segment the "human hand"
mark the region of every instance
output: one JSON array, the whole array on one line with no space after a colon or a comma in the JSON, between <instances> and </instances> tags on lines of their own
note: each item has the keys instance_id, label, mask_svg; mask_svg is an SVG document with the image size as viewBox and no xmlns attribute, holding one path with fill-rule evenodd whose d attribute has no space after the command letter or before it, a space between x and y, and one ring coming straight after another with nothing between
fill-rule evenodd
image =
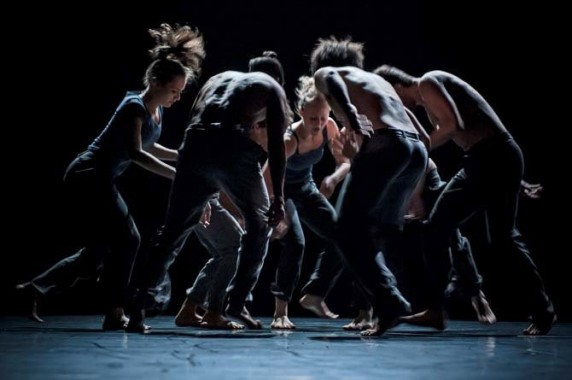
<instances>
[{"instance_id":1,"label":"human hand","mask_svg":"<svg viewBox=\"0 0 572 380\"><path fill-rule=\"evenodd\" d=\"M538 199L540 198L543 187L541 184L532 184L522 180L520 190L521 194L527 198L534 199Z\"/></svg>"},{"instance_id":2,"label":"human hand","mask_svg":"<svg viewBox=\"0 0 572 380\"><path fill-rule=\"evenodd\" d=\"M368 119L366 115L360 114L356 114L352 127L353 131L358 134L363 136L370 137L373 133L374 131L372 127L373 126L372 122Z\"/></svg>"},{"instance_id":3,"label":"human hand","mask_svg":"<svg viewBox=\"0 0 572 380\"><path fill-rule=\"evenodd\" d=\"M204 206L203 212L199 221L199 225L200 224L205 228L206 228L210 225L211 211L211 206L209 202L208 201L205 207Z\"/></svg>"},{"instance_id":4,"label":"human hand","mask_svg":"<svg viewBox=\"0 0 572 380\"><path fill-rule=\"evenodd\" d=\"M279 222L283 220L285 215L284 201L282 197L277 197L272 200L269 210L266 214L267 218L267 223L272 227L277 226Z\"/></svg>"},{"instance_id":5,"label":"human hand","mask_svg":"<svg viewBox=\"0 0 572 380\"><path fill-rule=\"evenodd\" d=\"M361 135L357 135L354 131L350 130L346 130L341 132L339 142L341 145L341 154L347 158L351 160L359 153L362 138Z\"/></svg>"},{"instance_id":6,"label":"human hand","mask_svg":"<svg viewBox=\"0 0 572 380\"><path fill-rule=\"evenodd\" d=\"M279 240L283 238L289 230L290 224L285 218L276 225L273 229L270 238L270 240Z\"/></svg>"},{"instance_id":7,"label":"human hand","mask_svg":"<svg viewBox=\"0 0 572 380\"><path fill-rule=\"evenodd\" d=\"M335 182L332 178L332 176L326 176L322 181L320 187L320 193L322 193L326 198L330 198L334 192L336 187L336 183Z\"/></svg>"}]
</instances>

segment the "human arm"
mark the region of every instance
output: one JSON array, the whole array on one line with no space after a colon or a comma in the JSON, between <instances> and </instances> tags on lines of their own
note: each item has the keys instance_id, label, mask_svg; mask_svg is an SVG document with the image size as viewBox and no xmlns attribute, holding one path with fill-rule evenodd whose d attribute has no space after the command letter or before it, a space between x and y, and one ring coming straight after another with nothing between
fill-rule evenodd
<instances>
[{"instance_id":1,"label":"human arm","mask_svg":"<svg viewBox=\"0 0 572 380\"><path fill-rule=\"evenodd\" d=\"M128 154L132 161L147 170L169 179L174 179L175 175L175 169L174 167L163 162L157 157L143 149L142 138L142 133L143 121L141 118L137 117L133 119L131 127L132 129L131 138L128 145Z\"/></svg>"},{"instance_id":2,"label":"human arm","mask_svg":"<svg viewBox=\"0 0 572 380\"><path fill-rule=\"evenodd\" d=\"M372 123L365 115L359 114L357 109L351 102L346 84L338 71L331 67L326 67L317 70L314 76L316 88L324 94L333 111L340 120L346 120L350 128L360 135L369 136L373 133Z\"/></svg>"},{"instance_id":3,"label":"human arm","mask_svg":"<svg viewBox=\"0 0 572 380\"><path fill-rule=\"evenodd\" d=\"M277 87L270 95L268 100L266 120L268 140L268 161L271 183L272 195L270 207L267 214L269 226L276 226L284 217L285 212L284 207L283 186L285 170L286 157L284 139L284 132L288 124L288 111L287 101L283 89Z\"/></svg>"},{"instance_id":4,"label":"human arm","mask_svg":"<svg viewBox=\"0 0 572 380\"><path fill-rule=\"evenodd\" d=\"M429 135L425 129L414 114L409 108L405 108L406 112L413 124L419 135L421 140L424 144L428 150L432 149L431 148L431 140Z\"/></svg>"},{"instance_id":5,"label":"human arm","mask_svg":"<svg viewBox=\"0 0 572 380\"><path fill-rule=\"evenodd\" d=\"M436 148L451 140L459 129L464 129L464 125L457 108L451 97L441 83L430 77L427 78L423 77L419 84L419 89L425 109L434 128L430 135L430 145L432 149Z\"/></svg>"},{"instance_id":6,"label":"human arm","mask_svg":"<svg viewBox=\"0 0 572 380\"><path fill-rule=\"evenodd\" d=\"M199 221L199 224L206 228L210 225L210 222L212 210L210 203L208 201L204 208Z\"/></svg>"},{"instance_id":7,"label":"human arm","mask_svg":"<svg viewBox=\"0 0 572 380\"><path fill-rule=\"evenodd\" d=\"M157 143L154 143L148 150L152 155L162 160L171 161L176 161L178 157L178 151L173 149L167 148Z\"/></svg>"},{"instance_id":8,"label":"human arm","mask_svg":"<svg viewBox=\"0 0 572 380\"><path fill-rule=\"evenodd\" d=\"M284 136L285 158L286 160L290 157L296 152L298 144L297 140L292 133L285 133ZM264 181L266 185L268 193L270 198L274 198L274 193L272 184L272 180L269 168L268 159L263 166L263 173Z\"/></svg>"},{"instance_id":9,"label":"human arm","mask_svg":"<svg viewBox=\"0 0 572 380\"><path fill-rule=\"evenodd\" d=\"M342 154L340 147L340 133L338 127L333 119L329 119L327 126L327 135L329 140L328 145L336 164L336 167L333 173L325 177L322 181L320 187L320 191L326 198L330 198L334 192L337 185L345 178L351 167L350 160Z\"/></svg>"},{"instance_id":10,"label":"human arm","mask_svg":"<svg viewBox=\"0 0 572 380\"><path fill-rule=\"evenodd\" d=\"M405 217L406 220L412 220L423 219L427 217L427 211L425 202L423 198L423 193L425 189L427 180L428 173L437 168L435 162L431 159L429 159L427 166L422 176L419 180L410 199L407 209Z\"/></svg>"}]
</instances>

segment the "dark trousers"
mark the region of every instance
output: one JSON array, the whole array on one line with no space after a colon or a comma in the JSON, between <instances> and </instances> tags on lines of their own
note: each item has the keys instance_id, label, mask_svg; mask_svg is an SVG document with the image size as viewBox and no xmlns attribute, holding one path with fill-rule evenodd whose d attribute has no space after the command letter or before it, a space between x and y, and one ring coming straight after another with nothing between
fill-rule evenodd
<instances>
[{"instance_id":1,"label":"dark trousers","mask_svg":"<svg viewBox=\"0 0 572 380\"><path fill-rule=\"evenodd\" d=\"M417 183L426 168L428 156L425 148L418 138L397 134L386 133L375 135L366 141L352 165L351 179L348 185L340 213L336 241L342 257L349 270L353 273L358 284L377 315L383 314L389 318L409 310L409 305L396 286L396 280L392 272L388 268L384 254L380 247L392 245L387 239L388 225L400 230L408 202ZM396 253L391 257L396 257L400 254Z\"/></svg>"},{"instance_id":2,"label":"dark trousers","mask_svg":"<svg viewBox=\"0 0 572 380\"><path fill-rule=\"evenodd\" d=\"M338 269L330 267L329 263L341 269L341 263L333 244L334 235L337 216L333 207L327 199L319 191L314 181L308 181L301 183L286 183L285 188L285 194L288 198L287 210L292 217L290 229L284 239L284 251L280 260L275 283L272 288L272 292L278 297L285 300L290 300L293 291L298 281L300 273L304 248L304 237L302 227L302 223L324 241L325 250L319 254L317 270L312 275L310 282L326 286L323 292L327 293L334 282L328 277L328 281L321 281L322 277L339 271ZM323 291L315 289L317 293L309 292L313 294L319 294ZM333 255L333 260L328 259ZM304 291L308 291L305 286Z\"/></svg>"},{"instance_id":3,"label":"dark trousers","mask_svg":"<svg viewBox=\"0 0 572 380\"><path fill-rule=\"evenodd\" d=\"M268 247L270 229L266 221L266 214L269 208L269 200L262 174L261 166L265 153L262 148L240 132L221 129L207 130L197 130L189 129L186 133L185 140L180 150L176 177L172 187L165 224L155 238L150 250L147 263L144 267L140 290L136 299L136 308L153 308L157 295L162 292L158 288L185 241L198 223L205 205L214 194L220 190L225 191L244 216L246 232L242 235L236 270L228 288L229 313L235 314L241 311L248 296L257 282Z\"/></svg>"},{"instance_id":4,"label":"dark trousers","mask_svg":"<svg viewBox=\"0 0 572 380\"><path fill-rule=\"evenodd\" d=\"M73 215L74 235L85 245L77 253L61 260L49 269L32 280L33 286L43 295L52 295L71 287L80 279L94 278L101 272L101 281L104 291L105 303L110 307L123 307L127 296L128 285L133 265L140 243L140 235L124 200L110 177L96 166L92 152L85 152L77 157L68 167L65 177L66 192Z\"/></svg>"},{"instance_id":5,"label":"dark trousers","mask_svg":"<svg viewBox=\"0 0 572 380\"><path fill-rule=\"evenodd\" d=\"M520 184L524 167L522 154L519 147L508 133L503 133L479 142L466 153L463 167L448 183L438 200L430 215L427 234L428 241L427 254L428 274L431 281L431 296L428 300L430 307L442 307L443 293L449 279L450 262L448 253L449 239L460 225L481 209L486 212L489 223L489 232L492 244L496 245L498 253L512 255L516 259L515 268L520 269L525 277L525 285L530 293L532 315L540 314L552 309L552 305L545 291L543 282L534 263L531 258L527 247L516 225Z\"/></svg>"}]
</instances>

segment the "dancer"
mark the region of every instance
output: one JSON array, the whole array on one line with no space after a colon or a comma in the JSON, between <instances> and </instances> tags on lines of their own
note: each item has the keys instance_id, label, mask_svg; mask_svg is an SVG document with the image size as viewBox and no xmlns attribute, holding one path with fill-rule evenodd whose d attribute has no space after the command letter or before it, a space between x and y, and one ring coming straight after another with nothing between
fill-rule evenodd
<instances>
[{"instance_id":1,"label":"dancer","mask_svg":"<svg viewBox=\"0 0 572 380\"><path fill-rule=\"evenodd\" d=\"M397 323L402 315L410 311L410 305L401 295L394 276L385 263L384 255L390 260L398 259L401 255L395 242L399 238L408 201L427 164L427 151L417 131L416 126L392 86L382 78L363 69L363 45L347 39L341 40L333 38L319 40L311 55L311 67L318 90L324 94L338 120L365 141L352 162L351 176L340 212L336 236L336 244L346 265L354 275L367 300L373 307L373 313L377 319L373 328L363 331L362 335L380 335Z\"/></svg>"},{"instance_id":2,"label":"dancer","mask_svg":"<svg viewBox=\"0 0 572 380\"><path fill-rule=\"evenodd\" d=\"M51 295L73 286L79 278L94 277L99 268L103 266L102 279L107 309L103 324L103 330L123 329L127 321L124 311L127 288L133 264L140 242L139 232L123 198L116 187L116 181L132 162L154 173L170 179L175 177L175 168L160 160L173 161L177 159L177 151L163 147L157 143L161 133L164 109L178 101L187 83L198 75L205 54L203 36L189 26L172 26L162 23L159 28L148 30L156 44L150 51L153 61L147 68L144 78L145 89L141 92L128 92L103 131L86 149L73 160L66 170L64 182L72 200L71 208L76 214L75 220L81 227L82 238L85 246L75 254L62 260L29 282L17 286L18 290L31 294L34 298ZM32 313L33 320L41 321L34 306Z\"/></svg>"},{"instance_id":3,"label":"dancer","mask_svg":"<svg viewBox=\"0 0 572 380\"><path fill-rule=\"evenodd\" d=\"M453 233L462 223L482 209L486 212L491 242L497 246L499 253L510 254L516 258L515 265L527 279L524 284L530 295L530 308L532 323L522 332L527 335L543 335L548 333L556 319L553 306L545 290L542 279L523 239L516 226L516 218L518 210L518 197L522 182L524 162L521 150L491 106L474 88L457 76L443 71L429 71L418 79L394 67L386 66L375 71L393 84L401 98L424 107L434 128L430 135L432 148L436 148L451 140L465 151L465 156L462 169L448 182L431 212L427 229L427 261L430 266L431 296L428 310L405 318L407 322L440 328L446 326L446 316L443 311L443 294L448 281L449 263L447 252L448 242Z\"/></svg>"},{"instance_id":4,"label":"dancer","mask_svg":"<svg viewBox=\"0 0 572 380\"><path fill-rule=\"evenodd\" d=\"M246 232L242 237L236 271L228 289L227 315L238 318L251 328L262 328L261 322L253 318L245 307L246 298L256 284L268 246L270 227L281 221L284 215L283 182L285 160L283 134L290 121L291 115L285 94L280 84L266 74L257 72L249 73L227 71L210 78L199 92L191 113L191 121L186 131L184 140L179 152L176 177L171 192L165 225L157 235L149 256L149 261L143 270L142 280L134 303L128 330L144 332L145 310L153 305L158 285L177 255L180 248L199 221L204 208L210 198L220 190L225 191L244 216ZM261 164L266 158L266 150L268 154L273 187L270 201L262 176Z\"/></svg>"},{"instance_id":5,"label":"dancer","mask_svg":"<svg viewBox=\"0 0 572 380\"><path fill-rule=\"evenodd\" d=\"M296 327L288 318L288 305L300 275L305 245L305 240L301 222L325 240L327 250L334 251L331 242L334 237L335 225L337 217L334 209L327 199L332 195L338 183L342 181L349 170L349 161L340 154L333 150L333 141L339 138L339 130L334 120L329 117L330 108L324 96L316 90L313 78L304 76L299 79L299 85L296 91L297 97L297 111L301 118L288 129L284 137L287 160L285 179L285 191L288 231L281 241L284 246L280 256L275 281L272 285L272 292L275 297L275 310L271 328L291 329ZM336 162L336 170L323 180L319 191L312 174L313 166L321 160L326 146L330 149ZM322 312L330 318L338 317L329 311L324 303L317 306L316 311ZM303 307L312 309L310 302L301 301ZM328 256L321 252L318 261ZM337 257L335 263L339 264Z\"/></svg>"}]
</instances>

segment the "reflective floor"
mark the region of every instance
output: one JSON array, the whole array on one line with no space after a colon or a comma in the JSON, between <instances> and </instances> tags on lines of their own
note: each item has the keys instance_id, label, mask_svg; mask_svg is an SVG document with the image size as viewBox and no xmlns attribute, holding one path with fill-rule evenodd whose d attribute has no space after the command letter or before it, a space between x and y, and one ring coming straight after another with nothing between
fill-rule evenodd
<instances>
[{"instance_id":1,"label":"reflective floor","mask_svg":"<svg viewBox=\"0 0 572 380\"><path fill-rule=\"evenodd\" d=\"M523 322L500 322L490 327L467 321L452 321L445 332L435 332L430 329L407 326L399 326L380 338L361 338L358 333L342 331L341 326L350 320L325 320L314 318L293 318L298 328L294 331L283 332L269 329L269 318L262 318L266 329L231 332L175 327L171 316L163 316L147 320L153 327L152 333L145 335L100 331L100 316L47 316L44 324L38 324L21 317L0 317L0 379L186 379L190 378L223 379L423 379L572 379L572 323L556 324L549 335L540 337L526 337L519 334L527 324Z\"/></svg>"}]
</instances>

